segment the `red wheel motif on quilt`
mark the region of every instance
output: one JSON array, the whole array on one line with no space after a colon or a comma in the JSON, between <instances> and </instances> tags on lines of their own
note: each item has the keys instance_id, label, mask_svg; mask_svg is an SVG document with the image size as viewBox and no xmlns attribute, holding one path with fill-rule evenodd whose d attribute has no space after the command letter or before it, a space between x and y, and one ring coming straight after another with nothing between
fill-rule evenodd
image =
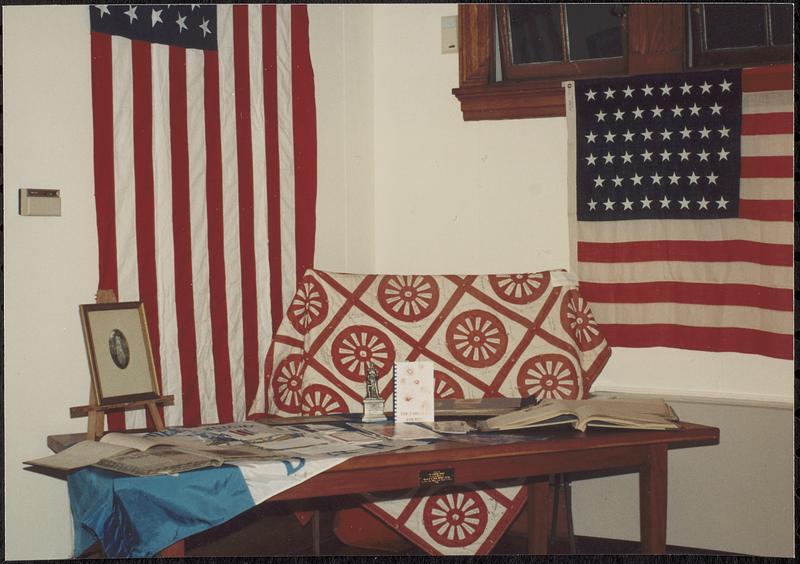
<instances>
[{"instance_id":1,"label":"red wheel motif on quilt","mask_svg":"<svg viewBox=\"0 0 800 564\"><path fill-rule=\"evenodd\" d=\"M462 388L454 378L440 371L434 371L434 395L435 399L464 399L464 394Z\"/></svg>"},{"instance_id":2,"label":"red wheel motif on quilt","mask_svg":"<svg viewBox=\"0 0 800 564\"><path fill-rule=\"evenodd\" d=\"M513 274L507 275L490 275L489 278L490 285L498 296L505 301L519 305L528 304L533 302L543 295L549 284L550 280L550 276L549 272L544 272L540 273Z\"/></svg>"},{"instance_id":3,"label":"red wheel motif on quilt","mask_svg":"<svg viewBox=\"0 0 800 564\"><path fill-rule=\"evenodd\" d=\"M345 402L337 392L329 387L319 384L314 384L309 386L304 390L302 398L302 414L308 416L317 416L340 413L347 413L348 409Z\"/></svg>"},{"instance_id":4,"label":"red wheel motif on quilt","mask_svg":"<svg viewBox=\"0 0 800 564\"><path fill-rule=\"evenodd\" d=\"M322 286L312 276L305 276L300 284L287 312L287 316L295 330L304 335L324 320L328 312L328 298Z\"/></svg>"},{"instance_id":5,"label":"red wheel motif on quilt","mask_svg":"<svg viewBox=\"0 0 800 564\"><path fill-rule=\"evenodd\" d=\"M432 313L438 304L439 296L439 290L433 276L407 275L391 275L382 277L378 290L378 301L386 313L400 321L409 322L419 321Z\"/></svg>"},{"instance_id":6,"label":"red wheel motif on quilt","mask_svg":"<svg viewBox=\"0 0 800 564\"><path fill-rule=\"evenodd\" d=\"M577 399L579 395L578 378L575 367L568 357L560 354L545 354L529 358L520 368L517 379L518 388L521 396L526 397L534 396L539 399Z\"/></svg>"},{"instance_id":7,"label":"red wheel motif on quilt","mask_svg":"<svg viewBox=\"0 0 800 564\"><path fill-rule=\"evenodd\" d=\"M477 541L484 532L488 521L488 509L483 499L473 491L456 490L440 495L431 496L426 503L423 510L423 521L425 529L434 541L446 547L461 547L468 546Z\"/></svg>"},{"instance_id":8,"label":"red wheel motif on quilt","mask_svg":"<svg viewBox=\"0 0 800 564\"><path fill-rule=\"evenodd\" d=\"M575 289L568 291L561 304L561 321L564 328L582 351L588 351L599 345L603 338L601 334L597 323L589 307L588 303Z\"/></svg>"},{"instance_id":9,"label":"red wheel motif on quilt","mask_svg":"<svg viewBox=\"0 0 800 564\"><path fill-rule=\"evenodd\" d=\"M506 350L508 339L505 328L500 320L494 315L488 312L480 310L468 310L456 316L450 323L446 332L446 343L450 352L456 359L469 366L477 368L487 367L499 362Z\"/></svg>"},{"instance_id":10,"label":"red wheel motif on quilt","mask_svg":"<svg viewBox=\"0 0 800 564\"><path fill-rule=\"evenodd\" d=\"M279 363L274 372L272 378L272 396L275 403L281 410L291 413L299 413L301 400L302 378L304 364L302 355L298 354L293 354L288 356Z\"/></svg>"},{"instance_id":11,"label":"red wheel motif on quilt","mask_svg":"<svg viewBox=\"0 0 800 564\"><path fill-rule=\"evenodd\" d=\"M339 333L332 343L332 356L333 364L344 377L357 382L364 382L367 362L374 363L379 377L388 374L395 360L395 351L391 342L384 332L374 327L363 325L356 325L348 328Z\"/></svg>"}]
</instances>

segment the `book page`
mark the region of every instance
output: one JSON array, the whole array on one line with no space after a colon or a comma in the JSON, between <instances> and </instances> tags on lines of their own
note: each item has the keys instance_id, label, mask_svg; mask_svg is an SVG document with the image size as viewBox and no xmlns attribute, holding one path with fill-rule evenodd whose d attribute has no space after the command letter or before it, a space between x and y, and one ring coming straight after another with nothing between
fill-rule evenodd
<instances>
[{"instance_id":1,"label":"book page","mask_svg":"<svg viewBox=\"0 0 800 564\"><path fill-rule=\"evenodd\" d=\"M588 424L606 423L612 426L625 426L634 428L661 429L678 428L675 423L678 419L674 411L662 399L628 400L565 400L547 399L536 405L491 418L478 426L482 430L503 430L573 422L577 430L585 430Z\"/></svg>"},{"instance_id":2,"label":"book page","mask_svg":"<svg viewBox=\"0 0 800 564\"><path fill-rule=\"evenodd\" d=\"M415 424L403 423L348 423L347 425L355 429L370 433L373 433L379 436L391 439L410 440L437 439L442 437L438 433L424 428Z\"/></svg>"},{"instance_id":3,"label":"book page","mask_svg":"<svg viewBox=\"0 0 800 564\"><path fill-rule=\"evenodd\" d=\"M102 459L130 451L128 448L94 441L84 440L56 454L41 458L23 462L26 464L68 471L90 466Z\"/></svg>"},{"instance_id":4,"label":"book page","mask_svg":"<svg viewBox=\"0 0 800 564\"><path fill-rule=\"evenodd\" d=\"M479 426L482 430L499 430L533 426L552 420L554 424L575 421L576 417L570 405L566 402L558 400L552 400L488 419Z\"/></svg>"},{"instance_id":5,"label":"book page","mask_svg":"<svg viewBox=\"0 0 800 564\"><path fill-rule=\"evenodd\" d=\"M573 408L580 418L576 429L585 430L587 425L616 427L620 426L643 429L664 429L677 428L677 417L673 410L663 400L658 399L646 400L587 400Z\"/></svg>"},{"instance_id":6,"label":"book page","mask_svg":"<svg viewBox=\"0 0 800 564\"><path fill-rule=\"evenodd\" d=\"M395 364L394 383L394 420L398 423L404 423L426 421L434 421L434 385L433 362L399 362Z\"/></svg>"},{"instance_id":7,"label":"book page","mask_svg":"<svg viewBox=\"0 0 800 564\"><path fill-rule=\"evenodd\" d=\"M104 435L100 440L101 443L114 445L142 451L144 451L160 443L158 439L149 438L139 435L125 433L111 432Z\"/></svg>"},{"instance_id":8,"label":"book page","mask_svg":"<svg viewBox=\"0 0 800 564\"><path fill-rule=\"evenodd\" d=\"M141 451L134 450L103 459L97 462L94 466L136 476L147 476L159 474L172 474L207 467L220 466L223 462L222 457L214 457L182 450L177 448L162 446Z\"/></svg>"},{"instance_id":9,"label":"book page","mask_svg":"<svg viewBox=\"0 0 800 564\"><path fill-rule=\"evenodd\" d=\"M225 460L262 459L266 460L275 458L274 452L259 447L253 444L242 444L238 443L224 444L205 444L201 441L195 438L183 437L165 437L159 446L173 446L185 451L190 451L223 458Z\"/></svg>"},{"instance_id":10,"label":"book page","mask_svg":"<svg viewBox=\"0 0 800 564\"><path fill-rule=\"evenodd\" d=\"M608 428L621 428L645 430L662 430L677 429L681 426L674 422L663 420L657 422L631 421L621 421L616 423L608 420L591 420L586 423L585 428L579 428L579 430L585 430L589 427Z\"/></svg>"},{"instance_id":11,"label":"book page","mask_svg":"<svg viewBox=\"0 0 800 564\"><path fill-rule=\"evenodd\" d=\"M448 434L465 434L474 431L475 427L471 426L465 420L452 420L450 421L420 422L419 425L423 426L437 433Z\"/></svg>"},{"instance_id":12,"label":"book page","mask_svg":"<svg viewBox=\"0 0 800 564\"><path fill-rule=\"evenodd\" d=\"M328 443L324 436L315 437L310 434L292 433L286 433L282 436L273 436L266 440L251 441L247 444L266 450L288 450Z\"/></svg>"},{"instance_id":13,"label":"book page","mask_svg":"<svg viewBox=\"0 0 800 564\"><path fill-rule=\"evenodd\" d=\"M651 421L661 419L676 420L677 417L672 409L662 400L657 399L653 400L573 400L575 403L572 408L582 421L597 417L614 417L622 419L641 420Z\"/></svg>"},{"instance_id":14,"label":"book page","mask_svg":"<svg viewBox=\"0 0 800 564\"><path fill-rule=\"evenodd\" d=\"M493 416L510 412L519 409L524 406L521 398L495 398L463 399L460 398L456 399L434 399L434 408L436 416L465 416L469 417L482 415Z\"/></svg>"}]
</instances>

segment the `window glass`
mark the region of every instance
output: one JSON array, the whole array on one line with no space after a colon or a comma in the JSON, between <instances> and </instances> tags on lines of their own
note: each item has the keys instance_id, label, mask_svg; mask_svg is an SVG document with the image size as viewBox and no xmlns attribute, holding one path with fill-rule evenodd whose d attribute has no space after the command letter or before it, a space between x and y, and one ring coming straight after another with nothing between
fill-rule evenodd
<instances>
[{"instance_id":1,"label":"window glass","mask_svg":"<svg viewBox=\"0 0 800 564\"><path fill-rule=\"evenodd\" d=\"M562 61L563 56L560 14L560 7L557 3L548 5L512 5L508 6L511 41L512 60L514 64L538 63L545 62Z\"/></svg>"},{"instance_id":2,"label":"window glass","mask_svg":"<svg viewBox=\"0 0 800 564\"><path fill-rule=\"evenodd\" d=\"M621 37L621 16L621 8L616 4L577 5L569 3L566 7L566 14L569 45L569 57L571 61L591 59L621 57L623 53Z\"/></svg>"},{"instance_id":3,"label":"window glass","mask_svg":"<svg viewBox=\"0 0 800 564\"><path fill-rule=\"evenodd\" d=\"M771 4L769 8L771 21L773 45L791 45L793 36L793 24L794 20L793 7L791 4Z\"/></svg>"},{"instance_id":4,"label":"window glass","mask_svg":"<svg viewBox=\"0 0 800 564\"><path fill-rule=\"evenodd\" d=\"M735 48L767 45L767 32L764 5L760 4L715 4L709 3L704 5L705 21L705 33L707 49L711 50L716 49Z\"/></svg>"}]
</instances>

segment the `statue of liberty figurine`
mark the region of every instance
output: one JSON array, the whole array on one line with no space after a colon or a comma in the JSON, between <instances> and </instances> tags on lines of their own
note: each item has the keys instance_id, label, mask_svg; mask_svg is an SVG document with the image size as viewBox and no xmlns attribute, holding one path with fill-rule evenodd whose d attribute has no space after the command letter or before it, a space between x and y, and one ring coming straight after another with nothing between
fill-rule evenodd
<instances>
[{"instance_id":1,"label":"statue of liberty figurine","mask_svg":"<svg viewBox=\"0 0 800 564\"><path fill-rule=\"evenodd\" d=\"M378 377L377 369L373 363L367 362L366 369L367 367L366 384L366 395L365 399L381 399L377 383Z\"/></svg>"},{"instance_id":2,"label":"statue of liberty figurine","mask_svg":"<svg viewBox=\"0 0 800 564\"><path fill-rule=\"evenodd\" d=\"M365 371L366 395L363 403L364 409L362 421L367 422L376 422L387 421L383 411L384 401L380 396L378 385L378 374L374 363L368 362L365 367Z\"/></svg>"}]
</instances>

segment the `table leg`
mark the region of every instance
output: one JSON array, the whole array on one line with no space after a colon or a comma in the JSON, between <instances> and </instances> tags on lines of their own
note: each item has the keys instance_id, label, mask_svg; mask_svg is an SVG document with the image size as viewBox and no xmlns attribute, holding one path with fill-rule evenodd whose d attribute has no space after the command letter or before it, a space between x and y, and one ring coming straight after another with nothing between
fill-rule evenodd
<instances>
[{"instance_id":1,"label":"table leg","mask_svg":"<svg viewBox=\"0 0 800 564\"><path fill-rule=\"evenodd\" d=\"M314 556L321 556L320 543L320 514L319 510L314 510L312 514L312 540Z\"/></svg>"},{"instance_id":2,"label":"table leg","mask_svg":"<svg viewBox=\"0 0 800 564\"><path fill-rule=\"evenodd\" d=\"M164 558L183 558L185 555L185 540L180 540L167 547L159 552L158 556Z\"/></svg>"},{"instance_id":3,"label":"table leg","mask_svg":"<svg viewBox=\"0 0 800 564\"><path fill-rule=\"evenodd\" d=\"M667 445L651 445L648 451L647 462L640 468L639 475L640 505L640 529L642 548L642 552L646 554L664 554L666 547L667 509Z\"/></svg>"},{"instance_id":4,"label":"table leg","mask_svg":"<svg viewBox=\"0 0 800 564\"><path fill-rule=\"evenodd\" d=\"M548 538L550 517L549 512L549 482L547 476L529 478L527 486L528 538L528 553L533 554L547 554L548 548Z\"/></svg>"}]
</instances>

